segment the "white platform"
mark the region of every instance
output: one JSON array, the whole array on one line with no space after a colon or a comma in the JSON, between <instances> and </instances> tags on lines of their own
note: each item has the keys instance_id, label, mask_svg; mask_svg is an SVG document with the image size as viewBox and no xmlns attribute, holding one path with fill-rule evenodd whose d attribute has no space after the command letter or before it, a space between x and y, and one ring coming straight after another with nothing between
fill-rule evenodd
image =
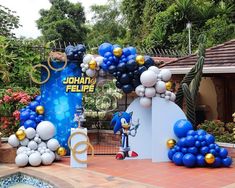
<instances>
[{"instance_id":1,"label":"white platform","mask_svg":"<svg viewBox=\"0 0 235 188\"><path fill-rule=\"evenodd\" d=\"M137 133L136 137L129 137L130 146L133 151L137 152L139 156L135 159L152 159L153 162L162 162L169 161L167 154L168 150L166 146L166 141L172 138L177 140L176 136L174 135L173 128L175 122L180 119L187 119L183 111L174 103L158 97L154 97L152 101L152 108L147 109L142 107L139 102L139 98L136 99L131 103L127 109L127 112L133 112L132 120L140 119L140 126Z\"/></svg>"}]
</instances>

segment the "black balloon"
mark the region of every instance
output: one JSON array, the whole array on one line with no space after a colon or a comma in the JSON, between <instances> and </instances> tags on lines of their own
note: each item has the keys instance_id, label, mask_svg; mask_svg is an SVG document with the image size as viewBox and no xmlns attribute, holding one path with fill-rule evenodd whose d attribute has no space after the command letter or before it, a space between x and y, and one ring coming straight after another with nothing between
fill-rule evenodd
<instances>
[{"instance_id":1,"label":"black balloon","mask_svg":"<svg viewBox=\"0 0 235 188\"><path fill-rule=\"evenodd\" d=\"M134 71L136 69L137 65L135 61L135 60L132 59L130 60L126 63L126 68L130 71Z\"/></svg>"},{"instance_id":2,"label":"black balloon","mask_svg":"<svg viewBox=\"0 0 235 188\"><path fill-rule=\"evenodd\" d=\"M127 84L125 85L123 85L122 88L123 92L127 94L128 93L130 93L135 89L131 86L133 85Z\"/></svg>"},{"instance_id":3,"label":"black balloon","mask_svg":"<svg viewBox=\"0 0 235 188\"><path fill-rule=\"evenodd\" d=\"M117 73L116 71L117 77L119 77L123 74L119 71Z\"/></svg>"},{"instance_id":4,"label":"black balloon","mask_svg":"<svg viewBox=\"0 0 235 188\"><path fill-rule=\"evenodd\" d=\"M141 75L143 72L147 70L148 69L144 66L140 66L138 69L139 74Z\"/></svg>"},{"instance_id":5,"label":"black balloon","mask_svg":"<svg viewBox=\"0 0 235 188\"><path fill-rule=\"evenodd\" d=\"M117 70L123 73L127 70L126 69L125 63L120 63L119 65L118 63Z\"/></svg>"},{"instance_id":6,"label":"black balloon","mask_svg":"<svg viewBox=\"0 0 235 188\"><path fill-rule=\"evenodd\" d=\"M113 65L109 66L108 70L110 74L112 74L117 71L117 67Z\"/></svg>"},{"instance_id":7,"label":"black balloon","mask_svg":"<svg viewBox=\"0 0 235 188\"><path fill-rule=\"evenodd\" d=\"M123 85L130 83L130 80L128 74L124 73L125 74L122 74L119 80Z\"/></svg>"},{"instance_id":8,"label":"black balloon","mask_svg":"<svg viewBox=\"0 0 235 188\"><path fill-rule=\"evenodd\" d=\"M141 85L139 78L138 79L134 79L132 80L132 84L134 87L135 88L140 85Z\"/></svg>"},{"instance_id":9,"label":"black balloon","mask_svg":"<svg viewBox=\"0 0 235 188\"><path fill-rule=\"evenodd\" d=\"M133 78L134 76L133 72L128 72L128 74L129 78Z\"/></svg>"},{"instance_id":10,"label":"black balloon","mask_svg":"<svg viewBox=\"0 0 235 188\"><path fill-rule=\"evenodd\" d=\"M154 65L154 60L149 56L144 56L145 60L145 64L144 64L148 69L149 67Z\"/></svg>"},{"instance_id":11,"label":"black balloon","mask_svg":"<svg viewBox=\"0 0 235 188\"><path fill-rule=\"evenodd\" d=\"M122 88L122 84L120 82L116 81L116 87L120 89Z\"/></svg>"}]
</instances>

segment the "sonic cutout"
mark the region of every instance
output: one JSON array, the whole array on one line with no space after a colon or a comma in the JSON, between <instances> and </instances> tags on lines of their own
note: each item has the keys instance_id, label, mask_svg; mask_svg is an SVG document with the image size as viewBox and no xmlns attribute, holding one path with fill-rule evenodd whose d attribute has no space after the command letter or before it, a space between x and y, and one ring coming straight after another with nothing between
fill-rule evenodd
<instances>
[{"instance_id":1,"label":"sonic cutout","mask_svg":"<svg viewBox=\"0 0 235 188\"><path fill-rule=\"evenodd\" d=\"M76 109L76 111L74 115L74 121L77 122L78 122L78 128L82 128L82 123L86 121L85 116L85 111L83 107L82 106L78 106L77 104Z\"/></svg>"},{"instance_id":2,"label":"sonic cutout","mask_svg":"<svg viewBox=\"0 0 235 188\"><path fill-rule=\"evenodd\" d=\"M119 130L122 136L122 146L120 147L120 151L117 153L116 158L116 159L121 160L125 159L125 157L136 157L139 155L135 152L130 150L128 137L129 135L135 137L137 133L137 130L139 126L139 119L135 125L132 121L132 116L133 112L128 113L126 112L118 112L114 114L113 117L111 121L111 126L115 127L114 128L114 134L116 134Z\"/></svg>"}]
</instances>

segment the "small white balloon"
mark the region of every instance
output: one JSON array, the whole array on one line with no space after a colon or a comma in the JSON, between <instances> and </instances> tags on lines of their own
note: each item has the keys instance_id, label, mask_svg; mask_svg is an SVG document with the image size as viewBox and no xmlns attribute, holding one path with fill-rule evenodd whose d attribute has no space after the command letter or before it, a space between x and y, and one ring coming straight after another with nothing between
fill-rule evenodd
<instances>
[{"instance_id":1,"label":"small white balloon","mask_svg":"<svg viewBox=\"0 0 235 188\"><path fill-rule=\"evenodd\" d=\"M55 159L55 153L51 151L49 152L52 157L53 157L53 162Z\"/></svg>"},{"instance_id":2,"label":"small white balloon","mask_svg":"<svg viewBox=\"0 0 235 188\"><path fill-rule=\"evenodd\" d=\"M35 137L39 137L39 135L40 134L36 133Z\"/></svg>"},{"instance_id":3,"label":"small white balloon","mask_svg":"<svg viewBox=\"0 0 235 188\"><path fill-rule=\"evenodd\" d=\"M27 146L29 142L29 139L27 138L23 139L25 140L20 141L20 145L25 146Z\"/></svg>"},{"instance_id":4,"label":"small white balloon","mask_svg":"<svg viewBox=\"0 0 235 188\"><path fill-rule=\"evenodd\" d=\"M154 66L151 66L147 69L152 71L156 73L154 74L159 74L160 71L158 67Z\"/></svg>"},{"instance_id":5,"label":"small white balloon","mask_svg":"<svg viewBox=\"0 0 235 188\"><path fill-rule=\"evenodd\" d=\"M145 96L151 98L155 96L156 95L156 91L155 88L151 87L150 88L146 88L145 91Z\"/></svg>"},{"instance_id":6,"label":"small white balloon","mask_svg":"<svg viewBox=\"0 0 235 188\"><path fill-rule=\"evenodd\" d=\"M26 166L28 163L29 159L27 155L23 153L21 153L17 155L15 159L15 162L17 166L22 167Z\"/></svg>"},{"instance_id":7,"label":"small white balloon","mask_svg":"<svg viewBox=\"0 0 235 188\"><path fill-rule=\"evenodd\" d=\"M33 153L30 151L28 151L26 152L27 156L29 156Z\"/></svg>"},{"instance_id":8,"label":"small white balloon","mask_svg":"<svg viewBox=\"0 0 235 188\"><path fill-rule=\"evenodd\" d=\"M162 69L160 72L160 73L162 76L162 80L166 82L170 80L172 75L171 71L168 69Z\"/></svg>"},{"instance_id":9,"label":"small white balloon","mask_svg":"<svg viewBox=\"0 0 235 188\"><path fill-rule=\"evenodd\" d=\"M99 66L100 65L104 62L103 61L104 57L100 56L97 56L95 59L95 60Z\"/></svg>"},{"instance_id":10,"label":"small white balloon","mask_svg":"<svg viewBox=\"0 0 235 188\"><path fill-rule=\"evenodd\" d=\"M136 87L135 91L138 96L143 97L144 96L145 88L143 85L140 85Z\"/></svg>"},{"instance_id":11,"label":"small white balloon","mask_svg":"<svg viewBox=\"0 0 235 188\"><path fill-rule=\"evenodd\" d=\"M25 128L26 127L22 126L17 130L25 130Z\"/></svg>"},{"instance_id":12,"label":"small white balloon","mask_svg":"<svg viewBox=\"0 0 235 188\"><path fill-rule=\"evenodd\" d=\"M157 75L157 79L160 80L162 79L162 75L160 73Z\"/></svg>"},{"instance_id":13,"label":"small white balloon","mask_svg":"<svg viewBox=\"0 0 235 188\"><path fill-rule=\"evenodd\" d=\"M39 166L41 163L41 157L40 153L36 152L34 153L32 153L29 157L29 164L32 166Z\"/></svg>"},{"instance_id":14,"label":"small white balloon","mask_svg":"<svg viewBox=\"0 0 235 188\"><path fill-rule=\"evenodd\" d=\"M39 139L37 143L40 144L42 141L39 137Z\"/></svg>"},{"instance_id":15,"label":"small white balloon","mask_svg":"<svg viewBox=\"0 0 235 188\"><path fill-rule=\"evenodd\" d=\"M50 139L47 143L47 147L52 151L56 151L60 146L60 145L57 139L51 138L53 139Z\"/></svg>"},{"instance_id":16,"label":"small white balloon","mask_svg":"<svg viewBox=\"0 0 235 188\"><path fill-rule=\"evenodd\" d=\"M84 67L86 70L90 67L89 66L88 64L85 64Z\"/></svg>"},{"instance_id":17,"label":"small white balloon","mask_svg":"<svg viewBox=\"0 0 235 188\"><path fill-rule=\"evenodd\" d=\"M157 81L157 78L155 72L154 72L151 70L147 70L143 72L140 77L140 80L143 86L147 87L151 87L155 85Z\"/></svg>"},{"instance_id":18,"label":"small white balloon","mask_svg":"<svg viewBox=\"0 0 235 188\"><path fill-rule=\"evenodd\" d=\"M27 128L25 131L26 137L29 139L33 139L35 137L36 133L35 129L30 127L31 128Z\"/></svg>"},{"instance_id":19,"label":"small white balloon","mask_svg":"<svg viewBox=\"0 0 235 188\"><path fill-rule=\"evenodd\" d=\"M8 143L13 147L18 147L20 142L19 141L15 134L11 135L8 139Z\"/></svg>"},{"instance_id":20,"label":"small white balloon","mask_svg":"<svg viewBox=\"0 0 235 188\"><path fill-rule=\"evenodd\" d=\"M23 146L21 146L17 149L16 153L17 155L24 152L25 150L26 152L27 147Z\"/></svg>"},{"instance_id":21,"label":"small white balloon","mask_svg":"<svg viewBox=\"0 0 235 188\"><path fill-rule=\"evenodd\" d=\"M28 148L30 148L32 150L36 150L38 147L37 143L33 140L31 140L28 144Z\"/></svg>"},{"instance_id":22,"label":"small white balloon","mask_svg":"<svg viewBox=\"0 0 235 188\"><path fill-rule=\"evenodd\" d=\"M89 54L86 54L83 59L83 63L86 64L87 64L93 59L93 55Z\"/></svg>"},{"instance_id":23,"label":"small white balloon","mask_svg":"<svg viewBox=\"0 0 235 188\"><path fill-rule=\"evenodd\" d=\"M46 149L46 150L44 151L48 153L52 151L50 149Z\"/></svg>"},{"instance_id":24,"label":"small white balloon","mask_svg":"<svg viewBox=\"0 0 235 188\"><path fill-rule=\"evenodd\" d=\"M41 155L42 164L45 165L51 165L54 159L52 155L49 153L45 153Z\"/></svg>"},{"instance_id":25,"label":"small white balloon","mask_svg":"<svg viewBox=\"0 0 235 188\"><path fill-rule=\"evenodd\" d=\"M87 69L86 68L82 68L82 72L85 72Z\"/></svg>"},{"instance_id":26,"label":"small white balloon","mask_svg":"<svg viewBox=\"0 0 235 188\"><path fill-rule=\"evenodd\" d=\"M160 96L161 98L165 98L165 94L161 94Z\"/></svg>"},{"instance_id":27,"label":"small white balloon","mask_svg":"<svg viewBox=\"0 0 235 188\"><path fill-rule=\"evenodd\" d=\"M40 142L42 143L38 144L38 147L42 148L45 147L46 149L47 144L44 142Z\"/></svg>"},{"instance_id":28,"label":"small white balloon","mask_svg":"<svg viewBox=\"0 0 235 188\"><path fill-rule=\"evenodd\" d=\"M86 71L86 75L90 77L94 77L96 75L96 71L94 70L89 69L87 70Z\"/></svg>"},{"instance_id":29,"label":"small white balloon","mask_svg":"<svg viewBox=\"0 0 235 188\"><path fill-rule=\"evenodd\" d=\"M54 136L55 132L55 126L49 121L44 121L40 122L37 126L36 131L39 136L42 140L48 140L52 138Z\"/></svg>"},{"instance_id":30,"label":"small white balloon","mask_svg":"<svg viewBox=\"0 0 235 188\"><path fill-rule=\"evenodd\" d=\"M166 90L165 95L170 96L171 96L171 93L173 92L167 91Z\"/></svg>"},{"instance_id":31,"label":"small white balloon","mask_svg":"<svg viewBox=\"0 0 235 188\"><path fill-rule=\"evenodd\" d=\"M158 81L155 86L156 92L159 93L165 93L166 89L165 82L162 81Z\"/></svg>"},{"instance_id":32,"label":"small white balloon","mask_svg":"<svg viewBox=\"0 0 235 188\"><path fill-rule=\"evenodd\" d=\"M43 149L39 151L41 153L39 154L44 154L46 151Z\"/></svg>"},{"instance_id":33,"label":"small white balloon","mask_svg":"<svg viewBox=\"0 0 235 188\"><path fill-rule=\"evenodd\" d=\"M140 100L140 105L146 108L150 108L152 104L152 99L150 98L145 97L141 97Z\"/></svg>"},{"instance_id":34,"label":"small white balloon","mask_svg":"<svg viewBox=\"0 0 235 188\"><path fill-rule=\"evenodd\" d=\"M42 147L42 149L46 150L48 148L46 147Z\"/></svg>"},{"instance_id":35,"label":"small white balloon","mask_svg":"<svg viewBox=\"0 0 235 188\"><path fill-rule=\"evenodd\" d=\"M174 102L176 98L176 95L173 93L171 93L170 98L170 100Z\"/></svg>"},{"instance_id":36,"label":"small white balloon","mask_svg":"<svg viewBox=\"0 0 235 188\"><path fill-rule=\"evenodd\" d=\"M38 136L37 138L36 136L34 139L35 142L38 142L39 140Z\"/></svg>"},{"instance_id":37,"label":"small white balloon","mask_svg":"<svg viewBox=\"0 0 235 188\"><path fill-rule=\"evenodd\" d=\"M171 99L169 98L171 97L166 95L165 98L167 100Z\"/></svg>"}]
</instances>

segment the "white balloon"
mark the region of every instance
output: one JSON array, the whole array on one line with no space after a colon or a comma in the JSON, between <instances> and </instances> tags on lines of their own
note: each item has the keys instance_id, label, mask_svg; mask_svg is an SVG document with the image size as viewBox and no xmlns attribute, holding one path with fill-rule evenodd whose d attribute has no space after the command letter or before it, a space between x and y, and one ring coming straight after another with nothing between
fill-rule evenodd
<instances>
[{"instance_id":1,"label":"white balloon","mask_svg":"<svg viewBox=\"0 0 235 188\"><path fill-rule=\"evenodd\" d=\"M25 128L26 127L22 126L17 130L25 130Z\"/></svg>"},{"instance_id":2,"label":"white balloon","mask_svg":"<svg viewBox=\"0 0 235 188\"><path fill-rule=\"evenodd\" d=\"M162 79L162 76L160 72L157 76L157 79L160 80Z\"/></svg>"},{"instance_id":3,"label":"white balloon","mask_svg":"<svg viewBox=\"0 0 235 188\"><path fill-rule=\"evenodd\" d=\"M46 149L46 150L44 151L48 153L52 151L50 149Z\"/></svg>"},{"instance_id":4,"label":"white balloon","mask_svg":"<svg viewBox=\"0 0 235 188\"><path fill-rule=\"evenodd\" d=\"M156 95L156 91L155 88L151 87L150 88L146 88L145 91L145 96L151 98L155 96Z\"/></svg>"},{"instance_id":5,"label":"white balloon","mask_svg":"<svg viewBox=\"0 0 235 188\"><path fill-rule=\"evenodd\" d=\"M80 67L83 68L84 67L84 63L81 63Z\"/></svg>"},{"instance_id":6,"label":"white balloon","mask_svg":"<svg viewBox=\"0 0 235 188\"><path fill-rule=\"evenodd\" d=\"M103 61L104 57L100 56L97 56L95 59L95 60L99 66L100 65L104 62Z\"/></svg>"},{"instance_id":7,"label":"white balloon","mask_svg":"<svg viewBox=\"0 0 235 188\"><path fill-rule=\"evenodd\" d=\"M86 68L82 68L82 72L86 72L87 69Z\"/></svg>"},{"instance_id":8,"label":"white balloon","mask_svg":"<svg viewBox=\"0 0 235 188\"><path fill-rule=\"evenodd\" d=\"M47 152L43 149L39 151L41 155L42 154L46 153Z\"/></svg>"},{"instance_id":9,"label":"white balloon","mask_svg":"<svg viewBox=\"0 0 235 188\"><path fill-rule=\"evenodd\" d=\"M27 146L29 142L29 139L27 138L23 139L25 140L20 141L20 145L25 146Z\"/></svg>"},{"instance_id":10,"label":"white balloon","mask_svg":"<svg viewBox=\"0 0 235 188\"><path fill-rule=\"evenodd\" d=\"M29 129L28 127L25 131L26 137L29 139L31 139L35 137L36 133L35 129L30 127Z\"/></svg>"},{"instance_id":11,"label":"white balloon","mask_svg":"<svg viewBox=\"0 0 235 188\"><path fill-rule=\"evenodd\" d=\"M86 54L83 59L83 63L86 64L87 64L93 59L93 55L89 54Z\"/></svg>"},{"instance_id":12,"label":"white balloon","mask_svg":"<svg viewBox=\"0 0 235 188\"><path fill-rule=\"evenodd\" d=\"M24 152L25 150L26 152L27 147L23 146L21 146L17 149L16 153L17 155Z\"/></svg>"},{"instance_id":13,"label":"white balloon","mask_svg":"<svg viewBox=\"0 0 235 188\"><path fill-rule=\"evenodd\" d=\"M13 147L18 147L20 142L19 141L15 134L11 135L8 139L8 143Z\"/></svg>"},{"instance_id":14,"label":"white balloon","mask_svg":"<svg viewBox=\"0 0 235 188\"><path fill-rule=\"evenodd\" d=\"M166 95L165 98L167 100L171 99L169 98L171 97Z\"/></svg>"},{"instance_id":15,"label":"white balloon","mask_svg":"<svg viewBox=\"0 0 235 188\"><path fill-rule=\"evenodd\" d=\"M53 161L54 161L56 157L54 152L51 151L49 152L52 157L53 157Z\"/></svg>"},{"instance_id":16,"label":"white balloon","mask_svg":"<svg viewBox=\"0 0 235 188\"><path fill-rule=\"evenodd\" d=\"M40 138L36 137L35 136L34 141L38 143L39 139Z\"/></svg>"},{"instance_id":17,"label":"white balloon","mask_svg":"<svg viewBox=\"0 0 235 188\"><path fill-rule=\"evenodd\" d=\"M17 166L22 167L26 166L28 163L29 159L27 155L23 153L21 153L17 155L15 159L15 162Z\"/></svg>"},{"instance_id":18,"label":"white balloon","mask_svg":"<svg viewBox=\"0 0 235 188\"><path fill-rule=\"evenodd\" d=\"M173 92L167 91L166 90L165 95L170 96L171 96L171 93Z\"/></svg>"},{"instance_id":19,"label":"white balloon","mask_svg":"<svg viewBox=\"0 0 235 188\"><path fill-rule=\"evenodd\" d=\"M155 85L157 81L157 78L155 72L154 72L151 70L147 70L143 72L140 77L140 80L143 86L147 87L151 87Z\"/></svg>"},{"instance_id":20,"label":"white balloon","mask_svg":"<svg viewBox=\"0 0 235 188\"><path fill-rule=\"evenodd\" d=\"M53 139L50 139L47 143L47 147L52 151L56 151L60 146L60 145L57 139L51 138Z\"/></svg>"},{"instance_id":21,"label":"white balloon","mask_svg":"<svg viewBox=\"0 0 235 188\"><path fill-rule=\"evenodd\" d=\"M86 71L86 75L90 77L94 77L96 75L96 71L94 70L89 69L87 70Z\"/></svg>"},{"instance_id":22,"label":"white balloon","mask_svg":"<svg viewBox=\"0 0 235 188\"><path fill-rule=\"evenodd\" d=\"M36 152L34 153L32 153L29 157L29 164L32 166L39 166L41 163L41 157L40 153Z\"/></svg>"},{"instance_id":23,"label":"white balloon","mask_svg":"<svg viewBox=\"0 0 235 188\"><path fill-rule=\"evenodd\" d=\"M170 70L168 69L162 69L160 72L160 73L162 76L162 80L167 82L168 81L171 79L172 74Z\"/></svg>"},{"instance_id":24,"label":"white balloon","mask_svg":"<svg viewBox=\"0 0 235 188\"><path fill-rule=\"evenodd\" d=\"M165 98L165 94L161 94L160 96L161 98Z\"/></svg>"},{"instance_id":25,"label":"white balloon","mask_svg":"<svg viewBox=\"0 0 235 188\"><path fill-rule=\"evenodd\" d=\"M151 66L147 69L152 71L156 73L154 74L159 74L160 71L158 67L154 66Z\"/></svg>"},{"instance_id":26,"label":"white balloon","mask_svg":"<svg viewBox=\"0 0 235 188\"><path fill-rule=\"evenodd\" d=\"M170 99L170 100L174 102L176 98L176 95L175 94L171 92Z\"/></svg>"},{"instance_id":27,"label":"white balloon","mask_svg":"<svg viewBox=\"0 0 235 188\"><path fill-rule=\"evenodd\" d=\"M61 160L61 156L56 153L55 154L55 160L57 161Z\"/></svg>"},{"instance_id":28,"label":"white balloon","mask_svg":"<svg viewBox=\"0 0 235 188\"><path fill-rule=\"evenodd\" d=\"M140 105L146 108L150 108L152 103L152 99L150 98L145 97L141 97L140 100Z\"/></svg>"},{"instance_id":29,"label":"white balloon","mask_svg":"<svg viewBox=\"0 0 235 188\"><path fill-rule=\"evenodd\" d=\"M41 155L42 164L45 165L51 165L54 159L52 155L49 153L45 153Z\"/></svg>"},{"instance_id":30,"label":"white balloon","mask_svg":"<svg viewBox=\"0 0 235 188\"><path fill-rule=\"evenodd\" d=\"M38 144L38 147L42 148L45 147L46 149L46 145L47 146L45 142L40 142L42 143Z\"/></svg>"},{"instance_id":31,"label":"white balloon","mask_svg":"<svg viewBox=\"0 0 235 188\"><path fill-rule=\"evenodd\" d=\"M37 126L36 131L42 140L48 140L52 138L54 136L55 132L55 126L49 121L44 121L40 122Z\"/></svg>"},{"instance_id":32,"label":"white balloon","mask_svg":"<svg viewBox=\"0 0 235 188\"><path fill-rule=\"evenodd\" d=\"M156 97L160 97L160 94L158 93L156 93Z\"/></svg>"},{"instance_id":33,"label":"white balloon","mask_svg":"<svg viewBox=\"0 0 235 188\"><path fill-rule=\"evenodd\" d=\"M156 92L159 93L164 93L166 90L165 82L161 81L158 81L155 86Z\"/></svg>"},{"instance_id":34,"label":"white balloon","mask_svg":"<svg viewBox=\"0 0 235 188\"><path fill-rule=\"evenodd\" d=\"M145 88L143 85L140 85L136 87L135 91L138 96L143 97L144 96Z\"/></svg>"},{"instance_id":35,"label":"white balloon","mask_svg":"<svg viewBox=\"0 0 235 188\"><path fill-rule=\"evenodd\" d=\"M89 67L88 63L87 65L86 63L84 66L85 69L88 69Z\"/></svg>"},{"instance_id":36,"label":"white balloon","mask_svg":"<svg viewBox=\"0 0 235 188\"><path fill-rule=\"evenodd\" d=\"M37 143L33 140L31 140L28 144L28 148L30 148L32 150L36 150L38 147Z\"/></svg>"},{"instance_id":37,"label":"white balloon","mask_svg":"<svg viewBox=\"0 0 235 188\"><path fill-rule=\"evenodd\" d=\"M37 143L40 144L42 142L40 138L39 138Z\"/></svg>"}]
</instances>

